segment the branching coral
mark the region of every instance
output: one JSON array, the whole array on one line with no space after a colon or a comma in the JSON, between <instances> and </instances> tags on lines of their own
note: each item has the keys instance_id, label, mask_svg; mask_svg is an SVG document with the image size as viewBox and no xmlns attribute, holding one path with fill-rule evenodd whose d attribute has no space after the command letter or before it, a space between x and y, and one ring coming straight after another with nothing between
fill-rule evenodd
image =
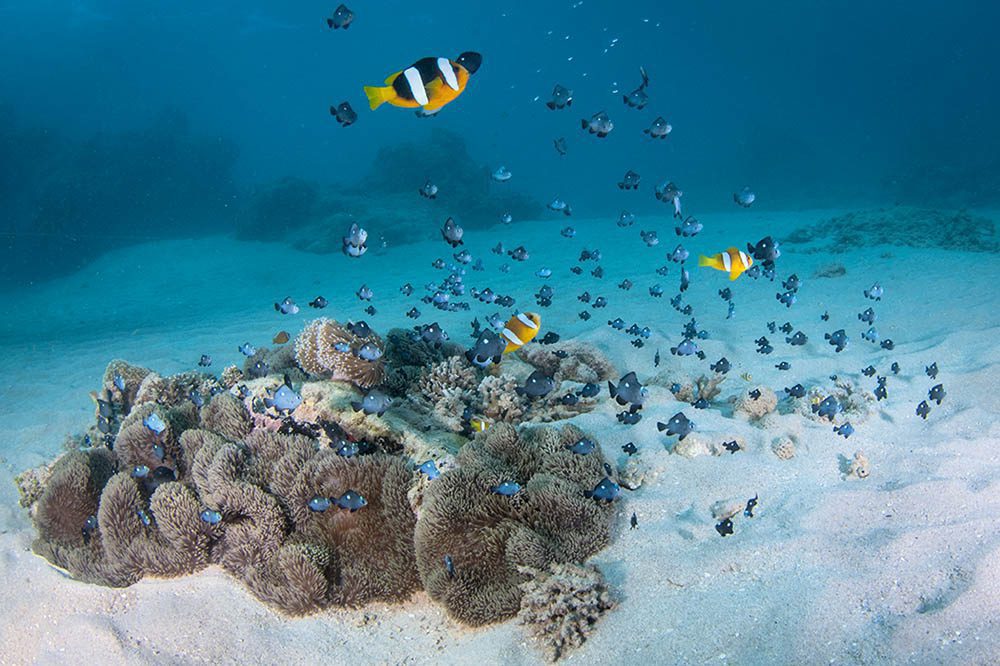
<instances>
[{"instance_id":1,"label":"branching coral","mask_svg":"<svg viewBox=\"0 0 1000 666\"><path fill-rule=\"evenodd\" d=\"M220 381L225 389L230 389L244 379L244 374L242 370L235 365L231 365L224 368L220 376Z\"/></svg>"},{"instance_id":2,"label":"branching coral","mask_svg":"<svg viewBox=\"0 0 1000 666\"><path fill-rule=\"evenodd\" d=\"M461 357L453 356L437 363L426 370L417 383L417 388L424 399L434 402L444 397L446 393L452 394L455 390L473 392L479 383L479 378L475 369Z\"/></svg>"},{"instance_id":3,"label":"branching coral","mask_svg":"<svg viewBox=\"0 0 1000 666\"><path fill-rule=\"evenodd\" d=\"M385 377L385 370L383 358L371 362L360 357L357 353L366 342L376 346L381 354L384 350L384 344L381 339L373 333L362 339L334 320L321 318L309 323L298 336L295 341L295 354L298 365L307 373L312 376L350 382L361 388L366 389L381 383ZM345 352L337 349L339 345L344 345Z\"/></svg>"},{"instance_id":4,"label":"branching coral","mask_svg":"<svg viewBox=\"0 0 1000 666\"><path fill-rule=\"evenodd\" d=\"M492 421L503 422L518 422L522 420L528 408L527 401L521 396L516 393L517 381L514 377L504 375L492 376L483 377L477 389L482 401L482 414Z\"/></svg>"},{"instance_id":5,"label":"branching coral","mask_svg":"<svg viewBox=\"0 0 1000 666\"><path fill-rule=\"evenodd\" d=\"M140 404L149 402L167 406L178 405L189 401L192 393L197 393L205 398L223 388L219 381L212 375L194 372L185 372L165 377L150 371L143 379L137 391L134 403Z\"/></svg>"},{"instance_id":6,"label":"branching coral","mask_svg":"<svg viewBox=\"0 0 1000 666\"><path fill-rule=\"evenodd\" d=\"M684 383L679 390L674 393L676 399L684 402L693 403L700 398L704 398L708 401L714 400L721 392L720 386L726 379L726 374L713 373L713 376L702 375L695 380L694 383Z\"/></svg>"},{"instance_id":7,"label":"branching coral","mask_svg":"<svg viewBox=\"0 0 1000 666\"><path fill-rule=\"evenodd\" d=\"M598 452L577 456L567 448L585 436L574 426L526 428L520 433L511 425L498 423L465 446L457 457L458 467L443 474L427 490L415 533L417 564L426 591L458 620L477 626L510 617L519 611L522 593L518 586L528 578L519 567L543 569L556 562L581 562L608 544L613 510L610 505L584 496L584 491L591 489L604 477L604 458ZM517 481L522 489L511 497L492 492L503 481ZM446 555L453 568L446 567Z\"/></svg>"},{"instance_id":8,"label":"branching coral","mask_svg":"<svg viewBox=\"0 0 1000 666\"><path fill-rule=\"evenodd\" d=\"M857 381L841 376L834 378L834 386L829 391L821 387L815 387L809 390L805 399L800 400L795 403L795 410L800 414L812 420L827 422L826 417L821 417L811 409L812 403L820 401L826 397L833 396L840 406L840 410L831 421L836 424L842 423L846 420L856 423L864 422L876 408L877 402L873 393L863 388Z\"/></svg>"},{"instance_id":9,"label":"branching coral","mask_svg":"<svg viewBox=\"0 0 1000 666\"><path fill-rule=\"evenodd\" d=\"M603 614L614 607L602 574L596 567L571 563L553 563L545 571L524 567L520 570L531 578L520 585L523 594L518 619L526 628L527 633L538 642L549 660L556 661L570 650L583 644Z\"/></svg>"}]
</instances>

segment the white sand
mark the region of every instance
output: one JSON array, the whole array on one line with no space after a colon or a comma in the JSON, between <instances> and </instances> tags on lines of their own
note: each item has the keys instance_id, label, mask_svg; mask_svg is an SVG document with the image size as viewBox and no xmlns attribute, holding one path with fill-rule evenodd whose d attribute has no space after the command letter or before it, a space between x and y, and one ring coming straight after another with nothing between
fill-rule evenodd
<instances>
[{"instance_id":1,"label":"white sand","mask_svg":"<svg viewBox=\"0 0 1000 666\"><path fill-rule=\"evenodd\" d=\"M612 545L595 557L620 601L585 646L565 659L569 663L986 663L1000 661L1000 385L1000 261L995 255L868 246L839 255L804 254L786 244L778 277L795 272L805 281L797 304L788 311L773 297L778 285L742 278L731 286L716 272L692 268L693 284L685 298L712 337L702 343L710 362L725 354L735 365L721 395L734 395L745 387L742 371L778 391L795 383L829 386L831 372L874 386L859 370L872 362L883 375L893 359L903 367L899 377L889 376L889 399L846 441L826 426L792 414L771 418L766 428L678 403L663 387L654 386L641 423L631 429L617 423L610 401L575 421L598 437L608 458L622 460L621 445L633 440L657 476L620 502L620 529ZM329 317L367 319L379 330L414 324L403 316L412 303L397 291L408 280L417 288L444 275L428 265L450 249L440 241L370 253L361 259L297 254L283 246L216 239L142 246L109 253L78 274L4 298L0 447L0 535L2 663L535 663L541 659L514 621L478 630L463 629L420 593L407 603L289 620L274 614L216 568L175 580L145 580L122 591L75 583L29 551L34 532L18 502L12 475L56 456L66 434L83 429L94 416L88 392L96 387L107 361L117 357L167 373L193 368L202 352L215 357L214 371L240 359L235 347L246 340L262 346L281 328L294 334L313 313L304 304L320 292L330 300ZM487 273L468 272L465 283L515 295L519 308L533 309L538 267L552 267L555 306L542 310L545 328L601 344L621 370L652 377L652 353L660 347L664 369L698 376L708 364L668 355L686 319L668 305L679 278L676 265L665 278L653 273L677 242L668 221L643 219L628 231L610 221L567 220L580 232L574 241L557 236L567 219L553 218L469 235L469 250L485 259ZM707 231L683 243L696 255L823 220L831 211L771 214L755 211L703 218ZM740 435L748 441L746 452L688 459L668 452L654 424L682 409L706 436ZM719 538L709 508L715 500L755 496L761 497L754 519L737 516L734 536ZM897 342L891 353L862 341L857 313L870 305L878 312L878 331ZM523 242L533 257L504 276L489 248L501 238L509 249ZM617 317L654 328L654 338L640 351L604 322ZM582 247L603 249L604 279L567 273ZM421 303L422 322L439 320L457 341L468 341L468 313L442 314ZM868 455L873 473L866 479L844 479L838 459L860 449ZM808 345L794 349L764 327L768 320L789 321L809 335ZM914 415L915 406L938 381L949 395L925 422ZM610 301L589 323L576 318L583 289ZM773 436L797 434L798 454L781 461L769 449ZM367 318L353 293L363 281L375 290L378 315ZM835 355L822 333L844 327L852 338L848 350ZM270 304L289 294L304 307L297 317L280 317ZM843 262L848 275L833 279L810 278L818 264ZM715 292L733 286L738 316L727 322L725 304ZM861 291L877 279L887 291L881 304L864 300ZM638 240L638 229L658 228L662 244L648 249ZM753 339L764 334L776 348L770 357L754 353ZM662 282L666 297L651 299L646 288ZM922 372L934 360L941 370L936 382ZM629 293L615 287L624 276L636 283ZM793 363L788 373L773 368L782 359ZM480 318L499 309L477 305ZM633 510L640 528L627 529Z\"/></svg>"}]
</instances>

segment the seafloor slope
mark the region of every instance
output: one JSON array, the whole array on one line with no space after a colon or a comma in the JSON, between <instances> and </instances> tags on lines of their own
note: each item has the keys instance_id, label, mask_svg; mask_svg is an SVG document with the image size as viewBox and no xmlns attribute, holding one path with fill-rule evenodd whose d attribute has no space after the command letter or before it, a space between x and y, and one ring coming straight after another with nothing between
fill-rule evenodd
<instances>
[{"instance_id":1,"label":"seafloor slope","mask_svg":"<svg viewBox=\"0 0 1000 666\"><path fill-rule=\"evenodd\" d=\"M596 435L609 459L621 461L628 440L638 445L645 482L620 502L617 536L593 561L603 570L619 602L570 660L580 663L678 662L764 663L979 662L1000 656L1000 534L994 528L1000 509L1000 299L998 254L950 247L856 246L839 253L806 251L823 243L783 245L778 278L796 273L804 282L791 310L776 301L777 284L743 278L731 285L719 273L697 268L685 299L710 337L701 343L710 361L726 355L734 364L715 408L699 411L676 401L668 385L704 373L704 362L669 355L687 318L669 306L679 275L675 264L664 277L655 273L677 241L669 221L645 219L622 231L611 222L557 217L470 234L466 245L488 270L466 275L467 284L514 295L519 308L535 310L533 295L544 282L555 289L554 306L541 309L544 329L601 346L618 367L652 383L641 423L631 428L619 424L610 400L573 422ZM241 360L235 347L246 340L265 346L277 330L298 331L310 313L281 317L270 304L289 294L302 304L321 293L331 301L326 313L343 319L364 317L380 330L414 324L403 316L412 303L397 291L408 280L417 288L442 276L429 265L450 249L440 241L382 250L374 247L360 260L297 253L279 245L215 238L140 246L110 253L76 275L3 297L0 453L0 548L4 585L0 597L5 662L244 662L533 663L540 658L513 622L470 631L454 623L422 594L399 606L376 605L293 620L277 616L216 569L173 580L146 580L123 590L74 583L30 552L33 529L18 503L12 475L58 454L66 434L83 429L94 417L89 396L110 358L123 358L166 374L194 368L201 353L213 355L216 369ZM761 384L777 391L796 383L832 391L831 374L871 391L876 382L860 373L870 364L888 378L889 399L872 405L848 441L798 413L775 413L756 423L733 413L725 401ZM707 229L684 245L694 252L713 252L771 234L780 240L800 226L817 225L839 212L761 213L754 211L702 219ZM720 538L710 508L721 500L745 501L759 496L754 518L735 517L735 534ZM676 447L655 428L681 409L699 425L691 446ZM489 248L497 242L528 247L532 259L502 275ZM437 319L456 341L468 343L468 315L439 313L420 303L423 323ZM863 341L856 313L875 306L880 334L896 341L892 352ZM653 328L653 337L639 350L605 323L616 317ZM604 278L569 273L582 248L603 250ZM947 398L922 421L913 410L937 381L946 385ZM609 305L586 323L577 317L582 290L607 297ZM805 347L791 347L765 326L788 321L810 337ZM847 461L860 449L869 459L867 478L846 477ZM364 282L374 290L378 314L368 318L354 292ZM822 334L845 327L852 344L837 355ZM745 450L713 456L709 450L714 439L740 439ZM729 321L718 289L730 286L735 294L736 316ZM638 238L639 228L659 229L661 245L649 249ZM883 300L874 304L861 294L876 280L886 288ZM773 341L773 355L755 354L753 340L764 334ZM795 444L793 458L776 456L775 441L787 437ZM572 241L557 234L568 221L579 231ZM646 289L663 283L666 296L653 299ZM932 361L941 369L935 382L923 373ZM547 281L533 275L543 265L554 271ZM615 286L626 276L635 284L630 292ZM480 318L500 308L476 304ZM657 347L664 359L658 369L651 362ZM633 511L639 528L627 529Z\"/></svg>"}]
</instances>

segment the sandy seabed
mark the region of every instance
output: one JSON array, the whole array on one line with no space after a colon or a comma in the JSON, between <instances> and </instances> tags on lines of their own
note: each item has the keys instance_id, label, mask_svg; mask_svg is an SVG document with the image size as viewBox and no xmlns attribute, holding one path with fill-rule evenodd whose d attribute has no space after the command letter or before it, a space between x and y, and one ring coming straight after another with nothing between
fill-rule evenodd
<instances>
[{"instance_id":1,"label":"sandy seabed","mask_svg":"<svg viewBox=\"0 0 1000 666\"><path fill-rule=\"evenodd\" d=\"M704 217L705 231L696 239L677 239L668 220L645 218L627 230L611 222L558 217L467 233L467 247L488 269L466 274L466 284L513 295L520 309L537 310L533 295L543 283L555 288L554 305L541 310L544 329L601 346L622 373L634 369L642 381L669 375L696 377L723 354L734 363L720 399L741 394L750 385L741 374L778 392L794 383L829 388L831 373L874 389L861 370L870 364L887 377L889 394L845 441L827 425L790 412L753 423L719 409L695 410L655 383L638 426L622 426L611 400L572 421L596 437L609 460L623 461L622 444L635 441L647 472L641 488L623 495L613 544L591 560L603 571L617 601L586 644L563 659L567 663L845 663L988 664L1000 659L1000 256L949 249L859 245L840 254L806 252L807 246L784 245L778 281L795 272L804 282L791 310L776 301L779 284L742 278L731 285L717 272L691 267L693 284L684 297L710 338L702 342L708 361L670 356L687 319L668 304L679 280L676 264L662 277L654 272L679 240L693 253L708 253L825 220L841 210L771 214L755 210ZM76 583L30 551L34 532L12 481L17 472L49 461L62 450L65 435L83 430L94 418L90 397L109 359L122 358L165 374L195 368L201 353L214 356L213 371L241 360L236 346L245 341L265 346L280 328L295 334L313 313L283 318L270 304L290 294L302 305L320 293L331 301L326 316L367 320L378 330L414 324L404 316L427 282L442 279L430 262L452 252L442 241L372 250L359 260L299 253L278 244L209 239L150 243L108 253L72 277L3 295L0 465L0 663L247 663L532 664L543 660L514 621L479 629L463 628L421 592L405 603L287 619L267 608L216 567L176 580L146 580L121 590ZM736 454L681 456L655 426L683 408L705 438L739 436L747 447ZM720 538L711 513L713 502L760 497L754 518L735 517L735 534ZM421 303L422 323L438 320L454 339L466 344L470 313L440 313ZM896 341L892 352L863 341L857 313L872 306L881 335ZM604 322L617 317L651 327L654 335L641 350ZM604 278L569 273L582 248L603 250ZM810 337L805 347L790 347L765 324L788 321ZM607 297L610 305L585 323L575 314L587 307L575 298L584 290ZM532 258L521 265L488 252L498 241L527 247ZM913 411L939 381L948 395L923 421ZM870 474L862 479L845 476L845 463L860 449L869 457ZM364 282L374 290L378 315L369 318L353 292ZM823 340L823 333L845 327L852 343L839 355ZM785 435L797 440L795 456L785 461L772 452L772 441ZM729 321L718 288L732 287L737 315ZM862 292L876 280L886 288L882 302L867 301ZM657 229L662 243L650 249L639 240L639 229ZM772 355L755 354L753 340L765 334L776 348ZM813 277L831 262L847 269L840 277ZM499 309L477 303L472 312L481 318ZM572 241L558 235L568 222L579 231ZM398 290L405 281L418 289L408 300ZM648 286L663 284L664 298L649 297ZM932 361L941 369L936 381L923 372ZM543 265L554 271L547 281L533 275ZM616 287L626 276L635 284L630 292ZM658 369L651 362L657 347L664 359ZM640 526L628 529L633 511Z\"/></svg>"}]
</instances>

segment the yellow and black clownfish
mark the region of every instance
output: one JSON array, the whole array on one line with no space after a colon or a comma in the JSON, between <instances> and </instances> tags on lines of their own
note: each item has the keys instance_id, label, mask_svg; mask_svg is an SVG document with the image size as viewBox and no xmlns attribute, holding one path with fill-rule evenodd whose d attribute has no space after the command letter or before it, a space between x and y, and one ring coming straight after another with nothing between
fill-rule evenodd
<instances>
[{"instance_id":1,"label":"yellow and black clownfish","mask_svg":"<svg viewBox=\"0 0 1000 666\"><path fill-rule=\"evenodd\" d=\"M440 57L425 57L403 70L390 75L385 81L385 86L365 86L364 90L368 98L372 111L385 103L404 108L421 108L424 115L433 114L458 97L464 90L470 76L478 70L482 61L482 56L476 52L464 52L456 60Z\"/></svg>"},{"instance_id":2,"label":"yellow and black clownfish","mask_svg":"<svg viewBox=\"0 0 1000 666\"><path fill-rule=\"evenodd\" d=\"M538 333L540 329L540 314L526 312L514 315L507 323L501 333L501 337L507 341L504 353L515 351L533 339Z\"/></svg>"},{"instance_id":3,"label":"yellow and black clownfish","mask_svg":"<svg viewBox=\"0 0 1000 666\"><path fill-rule=\"evenodd\" d=\"M728 273L731 281L735 280L745 271L751 267L753 263L753 259L742 251L734 247L731 247L724 252L719 253L710 257L703 255L699 256L698 265L702 267L707 266Z\"/></svg>"}]
</instances>

